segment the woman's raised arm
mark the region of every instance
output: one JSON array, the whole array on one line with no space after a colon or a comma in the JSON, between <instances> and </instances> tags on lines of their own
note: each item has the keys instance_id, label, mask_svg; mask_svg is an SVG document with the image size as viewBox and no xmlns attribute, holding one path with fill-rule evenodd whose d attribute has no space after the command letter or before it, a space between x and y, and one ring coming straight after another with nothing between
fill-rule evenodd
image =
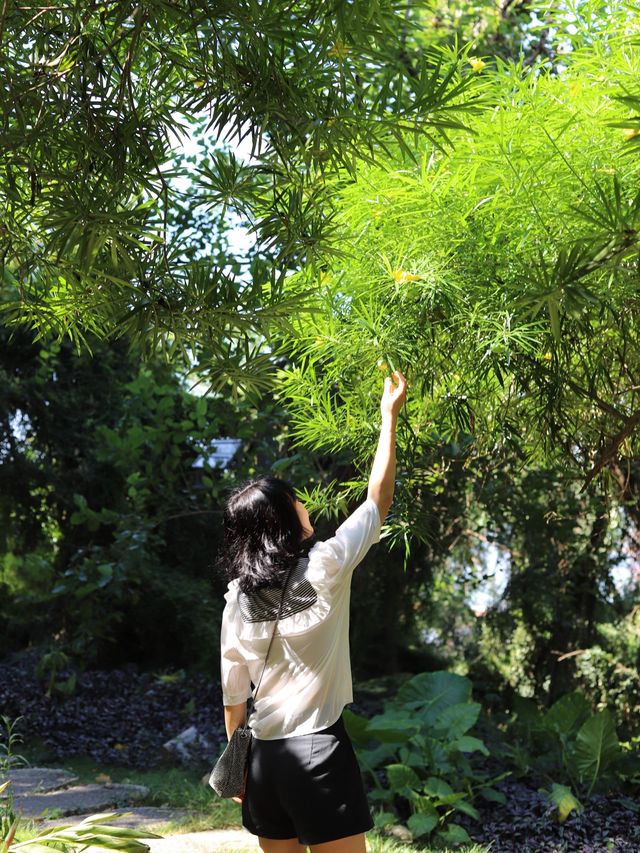
<instances>
[{"instance_id":1,"label":"woman's raised arm","mask_svg":"<svg viewBox=\"0 0 640 853\"><path fill-rule=\"evenodd\" d=\"M392 502L394 493L396 469L395 437L397 416L405 401L407 384L404 376L397 370L393 375L393 379L386 377L384 385L384 389L380 405L382 417L381 429L377 448L370 475L367 496L377 504L382 524L385 519Z\"/></svg>"}]
</instances>

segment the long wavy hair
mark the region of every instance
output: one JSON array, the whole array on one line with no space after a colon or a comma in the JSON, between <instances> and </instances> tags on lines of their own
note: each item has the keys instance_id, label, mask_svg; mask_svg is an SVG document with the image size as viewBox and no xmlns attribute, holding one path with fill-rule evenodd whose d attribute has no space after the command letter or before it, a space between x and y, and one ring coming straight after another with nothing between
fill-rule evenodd
<instances>
[{"instance_id":1,"label":"long wavy hair","mask_svg":"<svg viewBox=\"0 0 640 853\"><path fill-rule=\"evenodd\" d=\"M221 562L231 579L239 578L239 587L245 593L264 587L280 585L284 572L289 569L301 552L304 529L294 505L297 498L295 490L290 483L274 476L266 476L238 488L229 497L224 512L225 547Z\"/></svg>"}]
</instances>

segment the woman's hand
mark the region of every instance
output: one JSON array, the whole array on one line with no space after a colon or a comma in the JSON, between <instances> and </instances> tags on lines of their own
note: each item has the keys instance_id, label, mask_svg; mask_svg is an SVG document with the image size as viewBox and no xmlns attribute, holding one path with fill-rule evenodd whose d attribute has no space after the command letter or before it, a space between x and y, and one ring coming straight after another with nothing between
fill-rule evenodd
<instances>
[{"instance_id":1,"label":"woman's hand","mask_svg":"<svg viewBox=\"0 0 640 853\"><path fill-rule=\"evenodd\" d=\"M225 727L229 741L233 733L239 726L245 724L247 712L247 701L236 705L224 705L224 715ZM243 795L231 798L235 803L242 804ZM245 777L245 787L246 785L246 775Z\"/></svg>"},{"instance_id":2,"label":"woman's hand","mask_svg":"<svg viewBox=\"0 0 640 853\"><path fill-rule=\"evenodd\" d=\"M388 377L384 379L384 389L380 406L383 417L385 414L397 416L405 401L407 382L401 371L396 371L392 374L393 378Z\"/></svg>"}]
</instances>

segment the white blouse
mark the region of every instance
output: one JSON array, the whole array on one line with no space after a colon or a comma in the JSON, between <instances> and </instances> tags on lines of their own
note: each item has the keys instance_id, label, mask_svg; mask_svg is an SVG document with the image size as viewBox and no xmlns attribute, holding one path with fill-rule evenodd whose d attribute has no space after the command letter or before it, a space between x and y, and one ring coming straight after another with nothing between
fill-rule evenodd
<instances>
[{"instance_id":1,"label":"white blouse","mask_svg":"<svg viewBox=\"0 0 640 853\"><path fill-rule=\"evenodd\" d=\"M248 720L254 737L267 740L311 733L329 726L337 720L346 704L353 701L349 646L349 610L351 575L373 544L379 542L381 525L379 511L375 502L369 498L351 514L330 539L317 543L310 549L306 577L316 592L316 601L302 611L280 619L260 688L254 712ZM251 684L258 682L273 629L273 621L248 622L243 620L238 602L238 579L228 585L221 629L221 681L224 705L235 705L246 701L252 695Z\"/></svg>"}]
</instances>

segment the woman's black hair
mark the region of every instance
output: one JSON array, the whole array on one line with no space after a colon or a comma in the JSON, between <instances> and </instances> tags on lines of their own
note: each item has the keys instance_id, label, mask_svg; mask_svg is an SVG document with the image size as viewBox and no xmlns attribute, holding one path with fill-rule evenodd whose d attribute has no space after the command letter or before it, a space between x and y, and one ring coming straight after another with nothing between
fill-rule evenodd
<instances>
[{"instance_id":1,"label":"woman's black hair","mask_svg":"<svg viewBox=\"0 0 640 853\"><path fill-rule=\"evenodd\" d=\"M265 476L235 490L228 499L224 512L225 553L223 559L227 573L233 578L239 578L239 587L244 593L268 586L276 586L280 584L283 574L299 556L304 529L294 506L297 496L292 484L273 476Z\"/></svg>"}]
</instances>

